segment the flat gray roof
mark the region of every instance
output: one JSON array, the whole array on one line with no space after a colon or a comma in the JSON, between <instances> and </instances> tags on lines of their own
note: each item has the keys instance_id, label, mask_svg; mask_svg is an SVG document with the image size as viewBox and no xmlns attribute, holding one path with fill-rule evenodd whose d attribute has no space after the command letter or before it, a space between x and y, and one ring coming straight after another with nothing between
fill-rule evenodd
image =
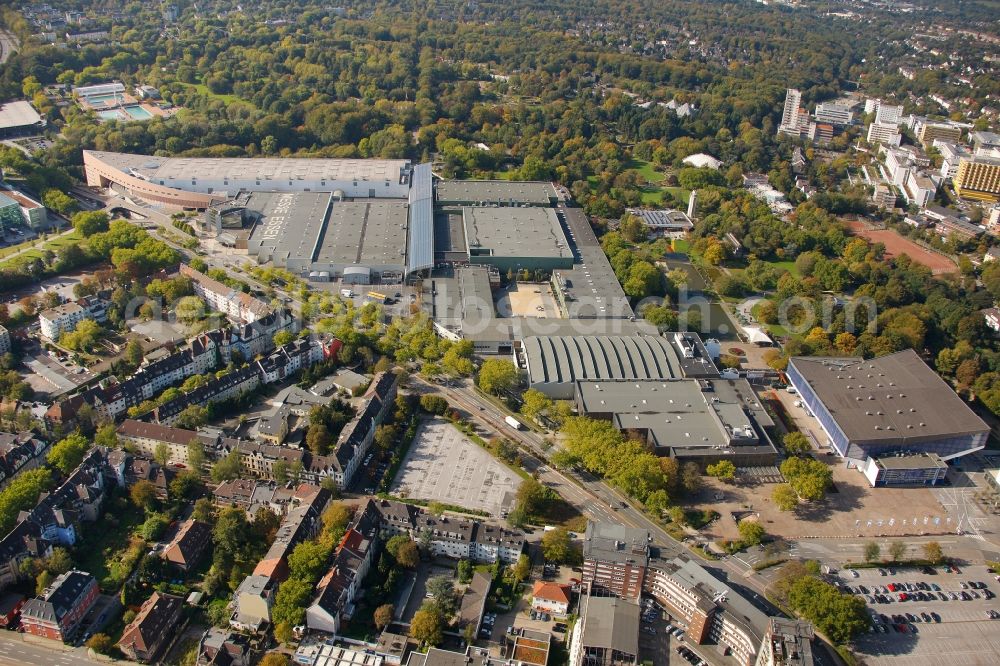
<instances>
[{"instance_id":1,"label":"flat gray roof","mask_svg":"<svg viewBox=\"0 0 1000 666\"><path fill-rule=\"evenodd\" d=\"M655 210L633 209L628 209L629 213L639 218L649 227L655 229L671 229L687 231L693 228L693 223L684 212L677 210L669 209Z\"/></svg>"},{"instance_id":2,"label":"flat gray roof","mask_svg":"<svg viewBox=\"0 0 1000 666\"><path fill-rule=\"evenodd\" d=\"M916 453L918 454L900 455L891 455L878 457L874 460L878 466L884 469L908 469L947 468L947 464L941 460L939 456L933 453Z\"/></svg>"},{"instance_id":3,"label":"flat gray roof","mask_svg":"<svg viewBox=\"0 0 1000 666\"><path fill-rule=\"evenodd\" d=\"M166 157L95 151L90 151L103 162L121 170L129 170L159 181L203 179L212 181L225 178L240 179L258 179L262 181L329 180L389 181L399 182L401 173L409 166L409 160L352 159L326 158L214 158Z\"/></svg>"},{"instance_id":4,"label":"flat gray roof","mask_svg":"<svg viewBox=\"0 0 1000 666\"><path fill-rule=\"evenodd\" d=\"M491 257L549 257L572 258L573 254L554 210L547 208L494 207L490 208L464 207L463 218L467 247L472 255L490 250Z\"/></svg>"},{"instance_id":5,"label":"flat gray roof","mask_svg":"<svg viewBox=\"0 0 1000 666\"><path fill-rule=\"evenodd\" d=\"M468 180L447 180L438 182L436 198L441 204L496 203L503 205L518 204L528 204L546 206L551 205L551 200L557 198L557 193L551 183L538 181L515 181L493 180L476 181Z\"/></svg>"},{"instance_id":6,"label":"flat gray roof","mask_svg":"<svg viewBox=\"0 0 1000 666\"><path fill-rule=\"evenodd\" d=\"M584 538L583 551L584 558L607 562L623 563L632 562L645 566L649 558L650 531L644 529L627 527L623 525L605 522L588 522Z\"/></svg>"},{"instance_id":7,"label":"flat gray roof","mask_svg":"<svg viewBox=\"0 0 1000 666\"><path fill-rule=\"evenodd\" d=\"M430 315L438 324L458 333L463 333L465 329L477 332L492 331L496 316L493 302L488 270L484 267L470 266L456 269L454 277L434 278L424 280L424 304L430 306Z\"/></svg>"},{"instance_id":8,"label":"flat gray roof","mask_svg":"<svg viewBox=\"0 0 1000 666\"><path fill-rule=\"evenodd\" d=\"M262 192L250 194L246 204L247 209L260 214L261 218L254 226L248 240L248 252L260 256L263 261L270 259L280 266L289 265L294 268L308 268L321 234L331 198L331 194L298 192L282 193Z\"/></svg>"},{"instance_id":9,"label":"flat gray roof","mask_svg":"<svg viewBox=\"0 0 1000 666\"><path fill-rule=\"evenodd\" d=\"M971 410L949 385L911 349L873 359L792 357L789 367L801 376L824 405L848 439L854 442L898 443L902 446L952 437L989 433L989 426Z\"/></svg>"},{"instance_id":10,"label":"flat gray roof","mask_svg":"<svg viewBox=\"0 0 1000 666\"><path fill-rule=\"evenodd\" d=\"M0 105L0 129L7 129L23 127L40 124L42 121L41 117L28 101L20 100L6 103Z\"/></svg>"},{"instance_id":11,"label":"flat gray roof","mask_svg":"<svg viewBox=\"0 0 1000 666\"><path fill-rule=\"evenodd\" d=\"M406 202L399 200L376 199L333 202L331 213L316 261L317 264L379 266L405 266L405 259L403 253L406 246L407 208Z\"/></svg>"},{"instance_id":12,"label":"flat gray roof","mask_svg":"<svg viewBox=\"0 0 1000 666\"><path fill-rule=\"evenodd\" d=\"M734 390L727 401L715 393L714 384L723 385L725 381L695 380L680 379L659 381L577 382L576 395L583 410L588 413L615 414L615 424L623 429L638 428L653 430L658 446L719 448L742 444L755 444L760 440L753 422L745 411L741 400L733 400Z\"/></svg>"},{"instance_id":13,"label":"flat gray roof","mask_svg":"<svg viewBox=\"0 0 1000 666\"><path fill-rule=\"evenodd\" d=\"M638 642L640 610L638 604L614 597L601 597L587 596L582 621L583 626L582 643L585 647L610 649L638 657Z\"/></svg>"},{"instance_id":14,"label":"flat gray roof","mask_svg":"<svg viewBox=\"0 0 1000 666\"><path fill-rule=\"evenodd\" d=\"M553 272L558 285L565 296L567 308L574 318L628 318L635 315L627 297L604 252L600 247L578 246L577 251L580 263L575 263L572 269L558 269Z\"/></svg>"}]
</instances>

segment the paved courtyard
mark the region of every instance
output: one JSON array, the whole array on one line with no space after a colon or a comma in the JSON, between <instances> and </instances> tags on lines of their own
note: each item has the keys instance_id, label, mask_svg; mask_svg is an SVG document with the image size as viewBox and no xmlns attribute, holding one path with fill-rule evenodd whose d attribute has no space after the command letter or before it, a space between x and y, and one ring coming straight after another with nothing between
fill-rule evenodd
<instances>
[{"instance_id":1,"label":"paved courtyard","mask_svg":"<svg viewBox=\"0 0 1000 666\"><path fill-rule=\"evenodd\" d=\"M541 318L560 318L559 310L550 288L547 284L519 283L503 291L497 303L497 310L502 316L509 317L515 316Z\"/></svg>"},{"instance_id":2,"label":"paved courtyard","mask_svg":"<svg viewBox=\"0 0 1000 666\"><path fill-rule=\"evenodd\" d=\"M513 471L492 457L489 453L467 438L451 424L441 419L434 419L421 423L413 443L394 482L391 492L396 495L451 504L465 508L484 511L498 517L513 506L514 497L521 480Z\"/></svg>"}]
</instances>

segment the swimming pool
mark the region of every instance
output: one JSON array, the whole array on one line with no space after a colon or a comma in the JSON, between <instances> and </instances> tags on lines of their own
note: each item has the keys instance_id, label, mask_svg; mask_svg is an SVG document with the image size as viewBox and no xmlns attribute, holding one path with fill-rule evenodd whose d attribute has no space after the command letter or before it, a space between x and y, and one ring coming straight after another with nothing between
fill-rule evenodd
<instances>
[{"instance_id":1,"label":"swimming pool","mask_svg":"<svg viewBox=\"0 0 1000 666\"><path fill-rule=\"evenodd\" d=\"M109 109L96 111L96 115L101 119L107 121L115 120L122 121L139 121L153 119L153 114L139 105L134 105L113 109Z\"/></svg>"},{"instance_id":2,"label":"swimming pool","mask_svg":"<svg viewBox=\"0 0 1000 666\"><path fill-rule=\"evenodd\" d=\"M137 106L128 106L122 108L133 120L147 120L152 118L154 115L141 106L135 105Z\"/></svg>"},{"instance_id":3,"label":"swimming pool","mask_svg":"<svg viewBox=\"0 0 1000 666\"><path fill-rule=\"evenodd\" d=\"M121 99L124 95L106 94L100 95L88 96L83 98L87 103L95 107L107 105L109 103L113 103Z\"/></svg>"}]
</instances>

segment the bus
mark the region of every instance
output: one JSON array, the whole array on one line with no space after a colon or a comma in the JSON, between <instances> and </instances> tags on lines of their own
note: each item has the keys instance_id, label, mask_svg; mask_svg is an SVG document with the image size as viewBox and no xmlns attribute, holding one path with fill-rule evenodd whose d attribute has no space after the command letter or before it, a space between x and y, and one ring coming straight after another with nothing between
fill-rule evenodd
<instances>
[{"instance_id":1,"label":"bus","mask_svg":"<svg viewBox=\"0 0 1000 666\"><path fill-rule=\"evenodd\" d=\"M386 295L379 292L373 291L369 291L366 296L370 301L374 301L383 304L387 302L388 298Z\"/></svg>"}]
</instances>

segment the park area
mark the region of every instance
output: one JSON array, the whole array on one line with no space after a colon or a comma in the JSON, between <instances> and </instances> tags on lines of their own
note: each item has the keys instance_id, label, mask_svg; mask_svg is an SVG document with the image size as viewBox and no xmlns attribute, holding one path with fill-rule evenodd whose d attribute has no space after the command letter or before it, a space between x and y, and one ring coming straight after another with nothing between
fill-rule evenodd
<instances>
[{"instance_id":1,"label":"park area","mask_svg":"<svg viewBox=\"0 0 1000 666\"><path fill-rule=\"evenodd\" d=\"M873 229L859 221L850 221L846 223L852 233L874 243L881 243L885 246L887 259L905 254L914 261L930 269L934 275L939 275L957 272L958 268L954 262L946 256L925 248L917 243L902 236L894 230L884 229Z\"/></svg>"},{"instance_id":2,"label":"park area","mask_svg":"<svg viewBox=\"0 0 1000 666\"><path fill-rule=\"evenodd\" d=\"M521 479L514 471L492 457L490 453L472 441L450 423L441 419L433 419L422 422L391 489L391 494L401 497L439 502L456 507L485 512L493 516L500 516L512 508Z\"/></svg>"}]
</instances>

